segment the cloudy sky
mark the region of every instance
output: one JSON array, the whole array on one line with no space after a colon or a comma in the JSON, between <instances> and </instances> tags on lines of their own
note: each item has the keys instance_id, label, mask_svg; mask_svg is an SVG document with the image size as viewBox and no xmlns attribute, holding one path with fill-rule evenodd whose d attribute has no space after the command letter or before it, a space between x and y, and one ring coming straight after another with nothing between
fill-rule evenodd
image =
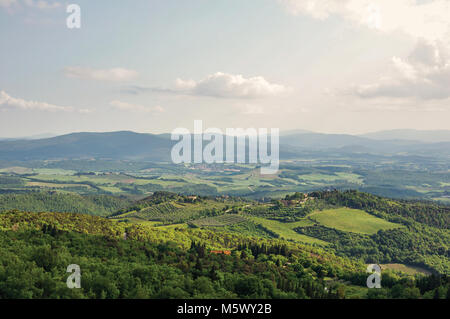
<instances>
[{"instance_id":1,"label":"cloudy sky","mask_svg":"<svg viewBox=\"0 0 450 319\"><path fill-rule=\"evenodd\" d=\"M104 1L0 0L0 137L12 137L51 133L57 134L78 131L102 131L131 130L141 132L169 132L178 127L192 128L194 119L202 119L205 127L264 127L284 130L303 129L321 132L358 133L387 129L409 128L424 129L449 129L450 109L450 0L440 0L162 0ZM81 9L81 29L69 29L66 25L68 3L77 3Z\"/></svg>"}]
</instances>

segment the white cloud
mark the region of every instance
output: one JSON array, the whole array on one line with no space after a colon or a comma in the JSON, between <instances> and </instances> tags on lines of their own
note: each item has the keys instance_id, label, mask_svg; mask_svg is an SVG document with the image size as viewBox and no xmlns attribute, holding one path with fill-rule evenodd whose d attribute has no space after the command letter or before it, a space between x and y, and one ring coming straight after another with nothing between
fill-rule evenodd
<instances>
[{"instance_id":1,"label":"white cloud","mask_svg":"<svg viewBox=\"0 0 450 319\"><path fill-rule=\"evenodd\" d=\"M62 7L62 3L54 1L50 2L51 1L39 0L23 0L19 2L20 1L14 0L0 0L0 7L10 8L13 5L19 6L21 4L31 8L41 9L45 10L46 9L54 9Z\"/></svg>"},{"instance_id":2,"label":"white cloud","mask_svg":"<svg viewBox=\"0 0 450 319\"><path fill-rule=\"evenodd\" d=\"M92 111L85 109L76 109L72 107L54 105L45 102L29 101L19 98L14 98L9 95L4 91L0 91L0 107L11 108L15 108L25 110L51 111L77 112L82 113L88 113Z\"/></svg>"},{"instance_id":3,"label":"white cloud","mask_svg":"<svg viewBox=\"0 0 450 319\"><path fill-rule=\"evenodd\" d=\"M85 79L103 81L111 81L116 82L129 81L134 79L139 75L136 71L128 69L122 68L100 69L87 68L79 67L66 67L64 70L66 77Z\"/></svg>"},{"instance_id":4,"label":"white cloud","mask_svg":"<svg viewBox=\"0 0 450 319\"><path fill-rule=\"evenodd\" d=\"M268 82L265 78L260 76L245 78L241 75L236 75L219 72L208 76L204 79L199 81L176 79L176 90L183 93L196 95L217 97L226 98L258 98L281 95L286 93L290 90L282 85Z\"/></svg>"},{"instance_id":5,"label":"white cloud","mask_svg":"<svg viewBox=\"0 0 450 319\"><path fill-rule=\"evenodd\" d=\"M40 9L53 9L61 7L61 3L57 2L50 2L42 0L24 0L24 2L27 6Z\"/></svg>"},{"instance_id":6,"label":"white cloud","mask_svg":"<svg viewBox=\"0 0 450 319\"><path fill-rule=\"evenodd\" d=\"M147 107L142 105L129 103L115 100L110 102L110 105L114 108L121 111L135 112L142 113L159 113L164 112L164 110L161 106Z\"/></svg>"},{"instance_id":7,"label":"white cloud","mask_svg":"<svg viewBox=\"0 0 450 319\"><path fill-rule=\"evenodd\" d=\"M240 103L233 105L233 111L236 112L240 114L249 115L261 115L266 113L265 108L260 105L251 104L245 103Z\"/></svg>"},{"instance_id":8,"label":"white cloud","mask_svg":"<svg viewBox=\"0 0 450 319\"><path fill-rule=\"evenodd\" d=\"M423 100L444 99L450 97L450 24L450 0L430 0L424 1L410 0L280 0L292 14L308 15L316 19L326 19L331 16L338 16L355 24L375 29L383 33L402 32L416 39L418 43L412 53L407 58L393 57L391 61L390 72L386 73L375 83L364 85L355 85L348 91L362 98L375 98L386 97L398 99L418 98Z\"/></svg>"},{"instance_id":9,"label":"white cloud","mask_svg":"<svg viewBox=\"0 0 450 319\"><path fill-rule=\"evenodd\" d=\"M372 84L355 86L352 90L353 93L362 98L374 98L383 97L404 98L413 97L423 99L445 99L450 97L450 51L448 47L439 42L432 43L422 40L417 45L408 58L404 59L396 57L392 58L391 68L390 73L380 78L378 82Z\"/></svg>"},{"instance_id":10,"label":"white cloud","mask_svg":"<svg viewBox=\"0 0 450 319\"><path fill-rule=\"evenodd\" d=\"M416 38L424 38L430 40L443 40L448 39L450 32L450 1L446 0L431 0L427 1L407 0L278 0L293 14L308 15L316 19L326 19L331 16L339 16L354 23L387 32L402 31Z\"/></svg>"}]
</instances>

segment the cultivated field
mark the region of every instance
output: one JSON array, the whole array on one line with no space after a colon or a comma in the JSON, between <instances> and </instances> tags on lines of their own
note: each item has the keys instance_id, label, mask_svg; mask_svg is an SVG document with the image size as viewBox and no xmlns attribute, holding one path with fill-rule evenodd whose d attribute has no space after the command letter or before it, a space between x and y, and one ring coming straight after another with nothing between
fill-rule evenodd
<instances>
[{"instance_id":1,"label":"cultivated field","mask_svg":"<svg viewBox=\"0 0 450 319\"><path fill-rule=\"evenodd\" d=\"M293 229L298 227L311 225L311 221L305 219L301 221L290 223L285 223L273 220L257 217L252 216L248 216L252 221L263 226L263 227L276 234L281 238L298 242L308 243L311 244L328 245L328 243L324 241L311 237L297 233Z\"/></svg>"},{"instance_id":2,"label":"cultivated field","mask_svg":"<svg viewBox=\"0 0 450 319\"><path fill-rule=\"evenodd\" d=\"M376 233L380 230L385 230L397 228L402 226L371 215L364 211L356 209L352 209L343 207L345 208L330 209L314 212L307 217L314 220L324 226L337 229L342 231L366 234L372 234Z\"/></svg>"},{"instance_id":3,"label":"cultivated field","mask_svg":"<svg viewBox=\"0 0 450 319\"><path fill-rule=\"evenodd\" d=\"M222 215L220 216L203 218L192 221L189 223L191 224L198 227L222 227L231 225L247 221L247 219L239 215L233 214L225 214L227 215Z\"/></svg>"},{"instance_id":4,"label":"cultivated field","mask_svg":"<svg viewBox=\"0 0 450 319\"><path fill-rule=\"evenodd\" d=\"M392 263L390 264L382 264L380 265L382 269L389 269L397 271L400 271L411 275L420 274L425 274L430 276L431 272L423 268L417 266L402 264L396 263Z\"/></svg>"},{"instance_id":5,"label":"cultivated field","mask_svg":"<svg viewBox=\"0 0 450 319\"><path fill-rule=\"evenodd\" d=\"M136 162L108 161L63 161L35 163L37 167L7 166L0 167L0 191L45 190L58 190L83 194L143 195L162 190L178 193L216 196L222 194L254 198L281 198L290 193L299 191L304 192L330 187L341 189L357 189L381 196L407 198L424 198L449 203L450 172L428 170L407 171L399 169L373 170L369 164L357 163L366 168L352 170L353 159L343 158L340 164L329 164L319 159L310 159L306 161L281 161L279 173L272 175L261 175L259 169L255 169L254 165L194 165L152 164ZM81 173L78 168L84 169Z\"/></svg>"}]
</instances>

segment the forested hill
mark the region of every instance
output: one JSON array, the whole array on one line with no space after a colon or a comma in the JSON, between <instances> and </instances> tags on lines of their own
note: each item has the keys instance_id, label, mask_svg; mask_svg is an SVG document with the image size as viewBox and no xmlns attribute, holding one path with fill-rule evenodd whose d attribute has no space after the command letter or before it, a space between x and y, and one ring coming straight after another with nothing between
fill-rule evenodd
<instances>
[{"instance_id":1,"label":"forested hill","mask_svg":"<svg viewBox=\"0 0 450 319\"><path fill-rule=\"evenodd\" d=\"M345 292L343 284L336 281L326 284L323 280L325 273L337 279L351 280L358 284L364 281L364 265L314 248L276 240L260 240L235 234L217 233L205 230L193 229L158 228L141 225L131 225L86 215L51 213L26 213L14 211L0 215L0 296L4 298L206 298L328 298L343 297ZM82 289L70 289L65 288L66 266L73 263L80 265L83 273ZM232 255L210 253L211 249L233 249Z\"/></svg>"},{"instance_id":2,"label":"forested hill","mask_svg":"<svg viewBox=\"0 0 450 319\"><path fill-rule=\"evenodd\" d=\"M5 160L33 160L42 159L46 160L54 158L108 158L115 159L119 158L138 159L146 158L147 160L162 161L166 161L170 160L170 151L171 143L170 139L164 136L149 134L136 133L128 131L120 131L118 132L92 133L87 132L79 133L74 133L50 138L34 140L22 140L0 141L0 159Z\"/></svg>"},{"instance_id":3,"label":"forested hill","mask_svg":"<svg viewBox=\"0 0 450 319\"><path fill-rule=\"evenodd\" d=\"M392 200L355 191L322 191L307 194L297 193L264 202L225 196L207 197L160 192L136 201L110 196L83 196L53 193L5 194L1 196L0 225L0 297L9 298L273 298L443 298L449 296L450 255L449 207L430 203ZM74 263L80 265L83 273L83 290L69 290L65 288L66 266ZM365 264L380 263L383 268L383 289L367 289ZM6 209L19 207L33 212ZM67 212L48 212L60 209Z\"/></svg>"},{"instance_id":4,"label":"forested hill","mask_svg":"<svg viewBox=\"0 0 450 319\"><path fill-rule=\"evenodd\" d=\"M13 211L0 214L0 297L6 298L243 298L448 298L450 294L448 276L410 276L389 271L383 272L383 289L369 289L365 287L367 275L364 264L351 258L339 257L324 249L277 239L264 239L245 236L234 233L195 228L169 227L155 227L147 225L123 223L87 215L64 213L28 213ZM80 289L67 289L65 281L67 276L66 269L69 264L78 264L82 272L82 285ZM232 254L216 253L228 248Z\"/></svg>"},{"instance_id":5,"label":"forested hill","mask_svg":"<svg viewBox=\"0 0 450 319\"><path fill-rule=\"evenodd\" d=\"M119 197L104 195L80 195L72 193L50 192L43 192L33 191L30 192L0 194L0 212L17 209L15 210L38 212L57 212L80 213L102 216L107 216L123 208L128 206L132 203L131 199L124 197Z\"/></svg>"},{"instance_id":6,"label":"forested hill","mask_svg":"<svg viewBox=\"0 0 450 319\"><path fill-rule=\"evenodd\" d=\"M329 191L325 192L314 192L310 194L328 203L334 205L338 205L365 210L375 214L378 212L391 219L395 219L395 216L402 216L427 225L444 229L449 229L450 225L450 206L440 205L434 203L418 201L394 200L356 191Z\"/></svg>"},{"instance_id":7,"label":"forested hill","mask_svg":"<svg viewBox=\"0 0 450 319\"><path fill-rule=\"evenodd\" d=\"M157 162L171 162L170 151L175 142L170 139L170 134L157 134L139 133L128 131L118 131L116 132L87 132L73 133L49 138L30 140L25 139L13 140L0 140L0 160L7 161L23 161L61 159L114 159L143 160ZM331 151L325 155L333 157L336 152L342 153L409 154L443 157L449 158L450 152L450 141L433 142L415 141L398 139L388 140L378 140L365 137L342 134L327 134L311 133L290 134L281 136L279 140L280 146L280 158L285 159L302 157L306 151Z\"/></svg>"},{"instance_id":8,"label":"forested hill","mask_svg":"<svg viewBox=\"0 0 450 319\"><path fill-rule=\"evenodd\" d=\"M263 237L282 238L303 243L325 246L336 251L338 255L360 259L367 263L401 263L415 265L433 271L450 274L449 250L450 244L450 207L432 203L394 200L355 191L324 191L307 194L298 193L286 196L285 200L272 200L269 204L235 198L190 196L183 196L165 192L157 192L153 195L113 214L112 218L128 222L154 222L167 225L174 224L182 224L205 229L221 229Z\"/></svg>"}]
</instances>

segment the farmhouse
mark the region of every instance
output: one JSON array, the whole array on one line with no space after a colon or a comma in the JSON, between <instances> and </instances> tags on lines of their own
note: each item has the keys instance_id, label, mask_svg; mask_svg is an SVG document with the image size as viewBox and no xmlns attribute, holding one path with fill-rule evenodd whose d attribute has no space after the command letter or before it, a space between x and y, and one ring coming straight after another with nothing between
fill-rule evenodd
<instances>
[{"instance_id":1,"label":"farmhouse","mask_svg":"<svg viewBox=\"0 0 450 319\"><path fill-rule=\"evenodd\" d=\"M229 250L211 250L210 253L219 254L231 255L231 251Z\"/></svg>"}]
</instances>

